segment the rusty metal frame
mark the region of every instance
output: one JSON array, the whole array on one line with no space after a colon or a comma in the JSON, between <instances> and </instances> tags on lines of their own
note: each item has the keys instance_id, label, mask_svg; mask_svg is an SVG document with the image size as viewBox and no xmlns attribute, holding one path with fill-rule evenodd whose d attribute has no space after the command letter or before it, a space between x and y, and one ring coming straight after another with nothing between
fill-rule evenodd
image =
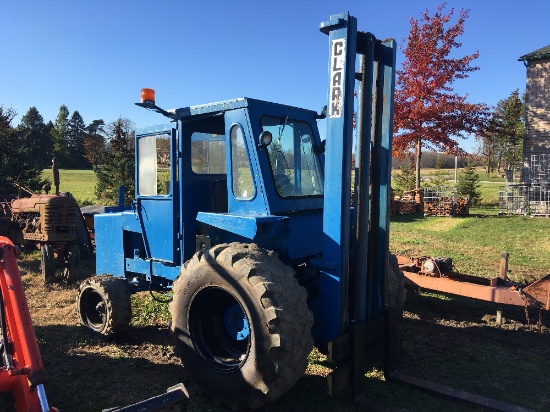
<instances>
[{"instance_id":1,"label":"rusty metal frame","mask_svg":"<svg viewBox=\"0 0 550 412\"><path fill-rule=\"evenodd\" d=\"M504 253L501 258L499 276L491 279L474 276L441 269L435 265L435 272L426 271L422 259L409 259L398 256L399 265L405 276L405 280L413 287L422 288L509 305L530 306L548 310L550 305L550 275L526 286L508 280L506 276L508 269L508 254ZM529 409L500 401L408 375L398 371L396 362L390 359L386 364L385 376L387 380L404 384L438 396L473 406L481 407L488 410L503 412L529 412ZM372 404L370 409L377 411L388 411L383 405Z\"/></svg>"},{"instance_id":2,"label":"rusty metal frame","mask_svg":"<svg viewBox=\"0 0 550 412\"><path fill-rule=\"evenodd\" d=\"M550 311L550 274L528 285L523 285L506 279L508 253L503 255L501 261L501 267L499 276L491 279L449 271L433 273L429 273L423 270L423 263L418 259L410 259L399 256L399 265L404 274L408 287L417 287L502 304L537 308Z\"/></svg>"}]
</instances>

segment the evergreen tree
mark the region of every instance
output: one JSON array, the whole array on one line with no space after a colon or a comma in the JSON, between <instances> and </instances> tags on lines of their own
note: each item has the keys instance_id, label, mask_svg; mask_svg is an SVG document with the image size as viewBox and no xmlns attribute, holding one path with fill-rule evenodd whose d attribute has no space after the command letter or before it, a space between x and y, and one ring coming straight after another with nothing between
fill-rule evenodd
<instances>
[{"instance_id":1,"label":"evergreen tree","mask_svg":"<svg viewBox=\"0 0 550 412\"><path fill-rule=\"evenodd\" d=\"M524 99L519 94L517 89L507 98L499 101L492 113L486 129L480 136L481 140L481 153L485 159L487 173L492 172L495 168L500 173L501 169L508 170L512 170L521 162L524 130Z\"/></svg>"},{"instance_id":2,"label":"evergreen tree","mask_svg":"<svg viewBox=\"0 0 550 412\"><path fill-rule=\"evenodd\" d=\"M48 134L49 132L50 137L51 137L53 129L54 129L54 125L52 121L50 119L46 125L46 130ZM53 140L52 142L52 154L53 152Z\"/></svg>"},{"instance_id":3,"label":"evergreen tree","mask_svg":"<svg viewBox=\"0 0 550 412\"><path fill-rule=\"evenodd\" d=\"M411 160L409 163L400 165L400 173L396 173L393 177L393 182L395 186L396 193L400 195L404 192L409 191L415 189L416 179L415 170L415 166Z\"/></svg>"},{"instance_id":4,"label":"evergreen tree","mask_svg":"<svg viewBox=\"0 0 550 412\"><path fill-rule=\"evenodd\" d=\"M500 165L506 170L513 170L516 165L521 162L524 131L524 102L519 95L517 88L504 102L502 117L502 124L500 140L500 154L501 158Z\"/></svg>"},{"instance_id":5,"label":"evergreen tree","mask_svg":"<svg viewBox=\"0 0 550 412\"><path fill-rule=\"evenodd\" d=\"M92 167L95 170L100 163L105 152L105 147L104 128L105 124L102 119L98 119L91 122L88 126L86 135L84 139L84 157Z\"/></svg>"},{"instance_id":6,"label":"evergreen tree","mask_svg":"<svg viewBox=\"0 0 550 412\"><path fill-rule=\"evenodd\" d=\"M126 187L124 203L128 206L134 198L135 176L134 145L134 136L135 134L132 122L127 119L120 118L116 121L111 123L107 128L106 132L109 142L100 164L94 169L98 180L96 187L96 196L103 203L107 205L116 205L118 202L118 189L121 185Z\"/></svg>"},{"instance_id":7,"label":"evergreen tree","mask_svg":"<svg viewBox=\"0 0 550 412\"><path fill-rule=\"evenodd\" d=\"M28 145L29 155L32 161L42 168L48 168L51 164L53 145L52 138L42 116L33 105L22 118L20 123L18 129L25 138L25 145Z\"/></svg>"},{"instance_id":8,"label":"evergreen tree","mask_svg":"<svg viewBox=\"0 0 550 412\"><path fill-rule=\"evenodd\" d=\"M78 111L74 111L68 123L67 128L68 157L66 167L75 168L86 168L90 166L84 156L84 139L86 135L86 126L82 117Z\"/></svg>"},{"instance_id":9,"label":"evergreen tree","mask_svg":"<svg viewBox=\"0 0 550 412\"><path fill-rule=\"evenodd\" d=\"M53 141L53 153L57 160L60 167L66 167L69 157L68 131L69 117L69 111L66 105L61 105L54 126L51 132Z\"/></svg>"},{"instance_id":10,"label":"evergreen tree","mask_svg":"<svg viewBox=\"0 0 550 412\"><path fill-rule=\"evenodd\" d=\"M468 196L470 200L471 204L476 205L480 203L481 199L481 192L478 190L480 186L479 179L479 175L476 173L474 163L470 160L469 160L462 173L459 174L458 181L458 186L457 190L459 195L464 196Z\"/></svg>"},{"instance_id":11,"label":"evergreen tree","mask_svg":"<svg viewBox=\"0 0 550 412\"><path fill-rule=\"evenodd\" d=\"M87 133L90 134L103 134L105 125L104 121L101 119L97 119L93 121L88 125L87 129Z\"/></svg>"},{"instance_id":12,"label":"evergreen tree","mask_svg":"<svg viewBox=\"0 0 550 412\"><path fill-rule=\"evenodd\" d=\"M27 140L29 132L16 129L11 125L16 113L13 109L0 106L0 147L3 147L0 151L0 193L5 194L12 194L17 193L17 185L21 185L32 190L38 190L41 185L41 167L34 162L30 157L29 145Z\"/></svg>"}]
</instances>

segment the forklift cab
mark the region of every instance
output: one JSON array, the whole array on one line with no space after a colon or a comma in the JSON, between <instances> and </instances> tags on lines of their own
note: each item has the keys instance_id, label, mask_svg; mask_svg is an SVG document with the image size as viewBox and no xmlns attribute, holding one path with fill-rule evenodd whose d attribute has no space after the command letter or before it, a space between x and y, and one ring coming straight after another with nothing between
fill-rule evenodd
<instances>
[{"instance_id":1,"label":"forklift cab","mask_svg":"<svg viewBox=\"0 0 550 412\"><path fill-rule=\"evenodd\" d=\"M165 112L175 121L167 125L147 128L136 133L136 193L135 208L142 231L143 245L140 257L180 266L200 248L213 244L237 241L253 242L277 251L288 265L320 252L321 248L323 193L323 167L324 155L316 124L317 114L312 111L251 99L245 98ZM299 228L303 223L318 229L301 234Z\"/></svg>"}]
</instances>

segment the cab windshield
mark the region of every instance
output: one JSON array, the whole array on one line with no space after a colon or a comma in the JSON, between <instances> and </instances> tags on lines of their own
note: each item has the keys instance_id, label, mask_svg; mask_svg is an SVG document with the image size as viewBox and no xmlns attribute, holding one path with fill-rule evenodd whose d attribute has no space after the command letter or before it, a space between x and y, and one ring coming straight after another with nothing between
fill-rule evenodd
<instances>
[{"instance_id":1,"label":"cab windshield","mask_svg":"<svg viewBox=\"0 0 550 412\"><path fill-rule=\"evenodd\" d=\"M276 117L264 116L261 121L263 131L270 131L273 137L271 143L267 149L276 189L281 197L293 197L318 196L323 194L323 179L318 156L314 150L313 133L310 124L290 119L286 116L280 118Z\"/></svg>"}]
</instances>

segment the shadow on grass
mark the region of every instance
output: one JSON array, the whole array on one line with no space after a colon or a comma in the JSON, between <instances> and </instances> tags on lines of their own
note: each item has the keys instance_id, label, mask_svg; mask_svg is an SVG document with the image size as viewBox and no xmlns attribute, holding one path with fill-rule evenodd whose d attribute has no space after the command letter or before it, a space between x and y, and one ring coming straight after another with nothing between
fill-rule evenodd
<instances>
[{"instance_id":1,"label":"shadow on grass","mask_svg":"<svg viewBox=\"0 0 550 412\"><path fill-rule=\"evenodd\" d=\"M427 295L409 296L404 309L408 312L402 323L402 348L399 366L400 371L417 377L505 402L537 410L550 410L550 400L546 395L550 379L546 371L550 368L550 334L547 326L528 325L525 319L525 312L523 308L507 306L503 308L506 321L502 326L494 323L495 313L498 305L470 299L452 297L444 299ZM427 406L414 410L439 410ZM547 315L542 323L548 325ZM399 406L411 407L405 403ZM533 321L538 321L538 314Z\"/></svg>"},{"instance_id":2,"label":"shadow on grass","mask_svg":"<svg viewBox=\"0 0 550 412\"><path fill-rule=\"evenodd\" d=\"M532 331L500 329L483 325L478 321L484 310L476 305L469 307L462 302L437 300L428 296L418 296L408 301L406 310L413 312L417 318L406 318L402 325L403 344L399 368L401 372L510 403L547 411L550 405L544 394L550 382L546 372L550 366L548 351L550 335ZM187 377L185 370L171 352L173 339L168 330L152 326L131 329L128 335L116 340L105 340L77 326L52 325L35 327L45 365L50 378L46 388L50 403L65 411L96 411L110 407L126 405L163 393L169 387L179 382L184 383L191 394L189 411L228 411L223 407L217 406L200 392ZM362 411L367 409L354 403L349 393L332 398L327 395L325 378L318 375L305 375L280 399L258 410L267 412L284 411ZM383 402L416 411L457 411L480 410L430 396L396 383L370 378L364 382L367 395ZM453 309L461 314L453 321ZM149 356L151 351L158 354L153 357ZM477 323L466 321L477 319Z\"/></svg>"},{"instance_id":3,"label":"shadow on grass","mask_svg":"<svg viewBox=\"0 0 550 412\"><path fill-rule=\"evenodd\" d=\"M410 214L406 215L392 215L390 219L392 222L407 223L424 220L425 218L423 214Z\"/></svg>"},{"instance_id":4,"label":"shadow on grass","mask_svg":"<svg viewBox=\"0 0 550 412\"><path fill-rule=\"evenodd\" d=\"M164 393L167 388L180 382L184 383L188 389L192 387L182 367L173 359L173 355L167 351L164 359L153 362L141 355L137 349L137 355L127 356L146 342L154 340L154 331L135 331L126 338L116 341L117 346L110 345L113 341L106 341L78 326L53 325L35 327L43 362L49 377L46 387L49 403L64 411L97 411L110 407L128 405ZM169 345L168 340L157 338L155 345ZM143 339L148 332L147 340Z\"/></svg>"},{"instance_id":5,"label":"shadow on grass","mask_svg":"<svg viewBox=\"0 0 550 412\"><path fill-rule=\"evenodd\" d=\"M438 292L424 291L417 293L408 291L404 309L415 313L424 320L433 321L444 318L449 321L460 322L485 323L503 329L510 329L530 331L537 334L541 332L550 333L550 313L546 311L540 311L535 308L530 308L526 311L525 307L506 305L450 294ZM497 311L501 311L506 322L500 326L494 324ZM542 325L537 325L540 319Z\"/></svg>"}]
</instances>

